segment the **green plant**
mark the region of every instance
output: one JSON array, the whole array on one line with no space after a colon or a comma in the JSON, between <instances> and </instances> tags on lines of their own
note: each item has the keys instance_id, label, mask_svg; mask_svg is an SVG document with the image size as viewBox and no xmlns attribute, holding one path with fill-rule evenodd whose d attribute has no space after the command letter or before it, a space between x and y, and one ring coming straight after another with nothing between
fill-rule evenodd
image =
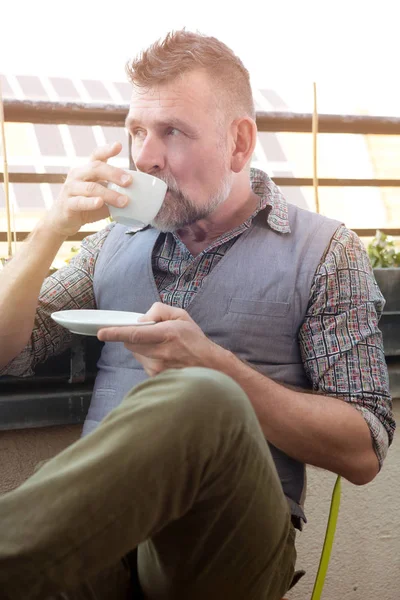
<instances>
[{"instance_id":1,"label":"green plant","mask_svg":"<svg viewBox=\"0 0 400 600\"><path fill-rule=\"evenodd\" d=\"M377 229L375 236L368 246L367 250L373 268L377 268L400 267L400 252L396 252L396 247L393 238Z\"/></svg>"}]
</instances>

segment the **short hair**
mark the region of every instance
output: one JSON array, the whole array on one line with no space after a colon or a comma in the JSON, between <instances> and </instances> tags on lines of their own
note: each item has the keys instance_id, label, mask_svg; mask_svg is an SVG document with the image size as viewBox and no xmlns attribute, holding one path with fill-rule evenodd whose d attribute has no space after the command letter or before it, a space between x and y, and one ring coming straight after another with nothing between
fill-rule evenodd
<instances>
[{"instance_id":1,"label":"short hair","mask_svg":"<svg viewBox=\"0 0 400 600\"><path fill-rule=\"evenodd\" d=\"M165 84L191 71L203 69L215 84L217 105L229 117L249 116L255 120L255 108L251 89L249 73L241 61L230 48L216 38L197 33L190 32L184 29L168 33L165 38L157 41L126 64L126 72L131 83L140 88L150 89L155 86Z\"/></svg>"}]
</instances>

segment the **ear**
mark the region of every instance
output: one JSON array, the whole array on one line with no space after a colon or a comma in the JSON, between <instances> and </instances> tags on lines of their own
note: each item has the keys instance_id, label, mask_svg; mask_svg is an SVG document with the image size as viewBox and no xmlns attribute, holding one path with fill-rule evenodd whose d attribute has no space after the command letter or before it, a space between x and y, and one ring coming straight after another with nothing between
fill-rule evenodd
<instances>
[{"instance_id":1,"label":"ear","mask_svg":"<svg viewBox=\"0 0 400 600\"><path fill-rule=\"evenodd\" d=\"M243 170L252 157L256 143L257 135L257 126L253 119L249 117L243 117L232 122L231 127L231 137L233 149L231 155L231 168L233 172L238 173Z\"/></svg>"}]
</instances>

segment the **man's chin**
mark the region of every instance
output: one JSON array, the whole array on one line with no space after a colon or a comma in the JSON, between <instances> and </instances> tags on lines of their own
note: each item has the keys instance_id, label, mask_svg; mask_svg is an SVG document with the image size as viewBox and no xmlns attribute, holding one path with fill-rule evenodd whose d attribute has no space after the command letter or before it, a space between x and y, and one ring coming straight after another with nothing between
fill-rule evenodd
<instances>
[{"instance_id":1,"label":"man's chin","mask_svg":"<svg viewBox=\"0 0 400 600\"><path fill-rule=\"evenodd\" d=\"M151 221L150 225L162 233L166 233L171 232L171 233L177 230L180 227L176 227L175 224L168 222L163 219L156 216L156 218Z\"/></svg>"},{"instance_id":2,"label":"man's chin","mask_svg":"<svg viewBox=\"0 0 400 600\"><path fill-rule=\"evenodd\" d=\"M172 221L156 217L150 224L154 228L163 233L171 233L176 232L189 226L194 224L198 219L194 220L186 221Z\"/></svg>"},{"instance_id":3,"label":"man's chin","mask_svg":"<svg viewBox=\"0 0 400 600\"><path fill-rule=\"evenodd\" d=\"M191 223L186 223L186 220L180 220L178 215L176 215L176 208L173 207L180 201L173 192L169 190L166 193L164 201L157 215L151 223L152 226L163 233L174 232Z\"/></svg>"},{"instance_id":4,"label":"man's chin","mask_svg":"<svg viewBox=\"0 0 400 600\"><path fill-rule=\"evenodd\" d=\"M157 230L161 233L174 233L176 230L176 228L174 228L167 226L163 224L160 225L155 223L155 222L150 223L150 224L153 228Z\"/></svg>"}]
</instances>

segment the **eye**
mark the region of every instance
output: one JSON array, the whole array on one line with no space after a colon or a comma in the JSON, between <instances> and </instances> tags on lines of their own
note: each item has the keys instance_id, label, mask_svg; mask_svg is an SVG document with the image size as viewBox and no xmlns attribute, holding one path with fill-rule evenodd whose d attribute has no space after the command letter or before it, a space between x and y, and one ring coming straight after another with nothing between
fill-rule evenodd
<instances>
[{"instance_id":1,"label":"eye","mask_svg":"<svg viewBox=\"0 0 400 600\"><path fill-rule=\"evenodd\" d=\"M177 129L172 127L168 129L167 134L173 136L175 136L179 134L181 132Z\"/></svg>"},{"instance_id":2,"label":"eye","mask_svg":"<svg viewBox=\"0 0 400 600\"><path fill-rule=\"evenodd\" d=\"M131 135L134 140L140 140L145 138L146 134L146 132L142 129L136 129L132 131L131 130Z\"/></svg>"}]
</instances>

